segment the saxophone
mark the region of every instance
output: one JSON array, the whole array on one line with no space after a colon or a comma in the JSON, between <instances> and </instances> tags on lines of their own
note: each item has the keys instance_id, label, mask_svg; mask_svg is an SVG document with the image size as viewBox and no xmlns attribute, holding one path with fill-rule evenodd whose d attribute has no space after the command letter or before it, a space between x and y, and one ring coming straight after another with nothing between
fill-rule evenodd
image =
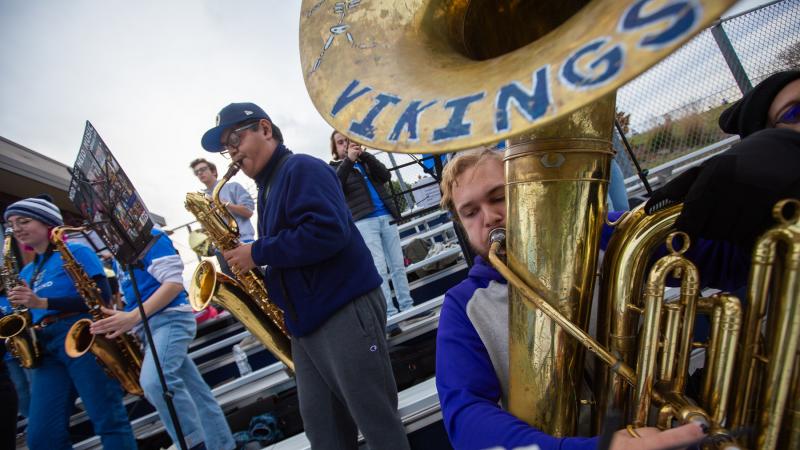
<instances>
[{"instance_id":1,"label":"saxophone","mask_svg":"<svg viewBox=\"0 0 800 450\"><path fill-rule=\"evenodd\" d=\"M6 345L10 353L19 360L20 365L25 368L34 368L40 363L41 351L35 332L32 327L32 319L28 307L14 305L14 313L0 318L0 339L6 339ZM6 294L13 288L24 284L19 277L18 265L12 249L12 228L6 228L4 234L4 260L0 272L2 276Z\"/></svg>"},{"instance_id":2,"label":"saxophone","mask_svg":"<svg viewBox=\"0 0 800 450\"><path fill-rule=\"evenodd\" d=\"M283 311L271 302L262 277L256 270L241 272L232 267L236 280L217 272L212 263L203 260L198 266L193 275L189 292L190 302L196 311L201 311L212 301L222 306L232 314L269 350L293 372L294 366L291 356L291 346L288 333L284 321ZM185 208L191 212L202 226L215 246L220 250L230 250L240 245L238 226L220 198L221 188L241 169L237 162L233 162L222 179L214 189L210 201L203 192L186 193Z\"/></svg>"},{"instance_id":3,"label":"saxophone","mask_svg":"<svg viewBox=\"0 0 800 450\"><path fill-rule=\"evenodd\" d=\"M88 306L92 319L82 319L75 322L69 330L65 339L65 353L74 359L90 351L94 354L97 360L109 376L118 380L125 391L131 394L142 396L143 392L139 382L139 377L143 358L138 340L130 334L124 334L114 339L110 339L104 336L91 334L90 329L91 323L107 317L100 309L104 305L100 290L75 259L62 238L64 234L70 231L80 231L82 228L62 227L55 227L51 234L51 242L61 254L64 269L73 281L78 292Z\"/></svg>"}]
</instances>

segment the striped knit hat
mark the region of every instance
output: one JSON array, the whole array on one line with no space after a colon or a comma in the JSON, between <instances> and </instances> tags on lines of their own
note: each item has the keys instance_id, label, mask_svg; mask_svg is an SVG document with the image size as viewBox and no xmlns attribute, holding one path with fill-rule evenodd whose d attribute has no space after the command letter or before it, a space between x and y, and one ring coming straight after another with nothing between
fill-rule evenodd
<instances>
[{"instance_id":1,"label":"striped knit hat","mask_svg":"<svg viewBox=\"0 0 800 450\"><path fill-rule=\"evenodd\" d=\"M46 195L39 196L25 199L14 203L7 207L4 213L4 221L8 221L9 217L13 215L17 215L30 218L35 219L49 226L59 226L64 225L63 219L59 208L52 202L52 198Z\"/></svg>"}]
</instances>

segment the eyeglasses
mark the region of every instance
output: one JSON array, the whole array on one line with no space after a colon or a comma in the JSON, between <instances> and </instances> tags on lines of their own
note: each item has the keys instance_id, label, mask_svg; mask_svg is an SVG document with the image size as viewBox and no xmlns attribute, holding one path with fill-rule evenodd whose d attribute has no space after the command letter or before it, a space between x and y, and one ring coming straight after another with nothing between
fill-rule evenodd
<instances>
[{"instance_id":1,"label":"eyeglasses","mask_svg":"<svg viewBox=\"0 0 800 450\"><path fill-rule=\"evenodd\" d=\"M209 170L209 167L205 166L201 166L193 171L195 175L199 175Z\"/></svg>"},{"instance_id":2,"label":"eyeglasses","mask_svg":"<svg viewBox=\"0 0 800 450\"><path fill-rule=\"evenodd\" d=\"M13 221L9 220L7 223L7 226L13 229L19 229L24 227L28 225L33 222L33 218L20 218L20 219Z\"/></svg>"},{"instance_id":3,"label":"eyeglasses","mask_svg":"<svg viewBox=\"0 0 800 450\"><path fill-rule=\"evenodd\" d=\"M259 122L257 121L245 125L239 128L232 130L228 135L225 141L224 148L220 153L225 157L229 157L229 151L232 149L238 149L238 147L241 143L241 137L238 133L250 129L254 129L258 126Z\"/></svg>"},{"instance_id":4,"label":"eyeglasses","mask_svg":"<svg viewBox=\"0 0 800 450\"><path fill-rule=\"evenodd\" d=\"M783 114L782 114L776 119L775 123L776 125L780 123L789 124L795 124L800 123L800 102L792 104Z\"/></svg>"}]
</instances>

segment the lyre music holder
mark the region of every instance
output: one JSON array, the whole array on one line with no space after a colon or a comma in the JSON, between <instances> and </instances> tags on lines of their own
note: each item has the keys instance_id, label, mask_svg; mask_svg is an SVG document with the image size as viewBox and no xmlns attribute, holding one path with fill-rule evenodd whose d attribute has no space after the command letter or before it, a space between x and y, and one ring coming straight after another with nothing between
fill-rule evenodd
<instances>
[{"instance_id":1,"label":"lyre music holder","mask_svg":"<svg viewBox=\"0 0 800 450\"><path fill-rule=\"evenodd\" d=\"M70 200L76 207L91 228L96 231L107 247L130 277L148 345L153 357L165 400L182 450L187 450L185 440L172 399L173 393L168 389L155 346L134 273L134 268L141 267L141 260L156 240L151 231L154 225L149 212L135 188L91 123L87 121L80 149L74 167L70 172L72 176L68 192Z\"/></svg>"}]
</instances>

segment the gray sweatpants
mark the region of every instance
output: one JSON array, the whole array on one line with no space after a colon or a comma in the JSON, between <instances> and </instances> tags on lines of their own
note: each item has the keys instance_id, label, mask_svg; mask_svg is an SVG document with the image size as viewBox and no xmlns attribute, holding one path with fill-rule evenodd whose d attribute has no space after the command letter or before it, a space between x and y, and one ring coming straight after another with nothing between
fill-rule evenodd
<instances>
[{"instance_id":1,"label":"gray sweatpants","mask_svg":"<svg viewBox=\"0 0 800 450\"><path fill-rule=\"evenodd\" d=\"M300 409L306 434L313 450L354 450L358 448L357 439L358 429L364 436L370 450L409 450L409 445L397 409L397 391L389 357L385 335L386 317L386 303L379 287L343 307L310 335L292 339L292 353L295 366Z\"/></svg>"}]
</instances>

